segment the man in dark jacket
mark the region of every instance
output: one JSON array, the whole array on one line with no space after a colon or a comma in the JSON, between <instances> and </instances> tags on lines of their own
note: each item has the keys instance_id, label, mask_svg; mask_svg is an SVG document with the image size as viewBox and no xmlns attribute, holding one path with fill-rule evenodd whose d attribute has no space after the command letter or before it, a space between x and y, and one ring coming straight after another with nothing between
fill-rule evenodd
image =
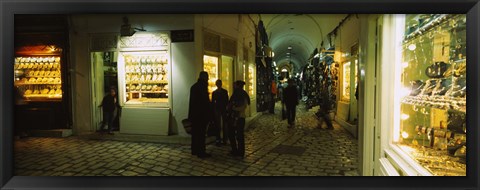
<instances>
[{"instance_id":1,"label":"man in dark jacket","mask_svg":"<svg viewBox=\"0 0 480 190\"><path fill-rule=\"evenodd\" d=\"M296 85L295 86L294 81L293 79L289 79L288 81L288 85L285 89L283 93L284 93L284 102L286 107L286 111L288 120L289 128L294 126L296 111L296 107L298 104L298 93Z\"/></svg>"},{"instance_id":2,"label":"man in dark jacket","mask_svg":"<svg viewBox=\"0 0 480 190\"><path fill-rule=\"evenodd\" d=\"M213 116L211 103L209 98L208 87L208 73L204 71L200 72L198 81L192 86L190 90L189 111L188 117L192 124L192 129L191 154L196 155L200 158L210 157L211 155L205 152L206 147L205 142L207 125Z\"/></svg>"},{"instance_id":3,"label":"man in dark jacket","mask_svg":"<svg viewBox=\"0 0 480 190\"><path fill-rule=\"evenodd\" d=\"M228 91L222 88L222 82L219 78L216 82L217 89L212 93L212 100L214 111L214 122L217 130L216 139L216 145L219 146L222 144L226 144L228 137L227 126L226 109L228 101ZM222 139L221 133L223 134L223 138Z\"/></svg>"},{"instance_id":4,"label":"man in dark jacket","mask_svg":"<svg viewBox=\"0 0 480 190\"><path fill-rule=\"evenodd\" d=\"M104 130L105 125L108 125L108 132L109 134L113 134L113 122L115 118L115 112L118 110L119 106L118 100L116 95L116 91L114 87L110 89L110 94L106 95L103 99L101 105L98 107L102 107L103 115L103 120L101 128L101 131L105 131Z\"/></svg>"}]
</instances>

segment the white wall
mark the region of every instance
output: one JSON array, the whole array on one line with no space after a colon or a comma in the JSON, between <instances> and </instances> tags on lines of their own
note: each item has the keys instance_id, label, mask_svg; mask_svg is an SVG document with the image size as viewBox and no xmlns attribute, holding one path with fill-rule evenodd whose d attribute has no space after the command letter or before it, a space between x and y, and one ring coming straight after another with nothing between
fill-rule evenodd
<instances>
[{"instance_id":1,"label":"white wall","mask_svg":"<svg viewBox=\"0 0 480 190\"><path fill-rule=\"evenodd\" d=\"M172 61L172 95L172 104L174 109L172 109L172 116L170 125L170 131L174 134L178 134L184 136L188 135L185 132L185 131L181 122L184 118L185 120L188 116L188 111L190 88L196 81L198 76L198 68L196 69L193 65L195 62L195 58L191 53L195 51L194 42L186 42L184 43L172 43L171 47Z\"/></svg>"},{"instance_id":2,"label":"white wall","mask_svg":"<svg viewBox=\"0 0 480 190\"><path fill-rule=\"evenodd\" d=\"M238 14L202 14L201 17L201 21L204 28L210 31L214 31L215 33L219 33L225 36L236 38L239 32L238 27Z\"/></svg>"},{"instance_id":3,"label":"white wall","mask_svg":"<svg viewBox=\"0 0 480 190\"><path fill-rule=\"evenodd\" d=\"M87 32L81 31L87 27L89 21L75 17L72 17L72 25L70 37L70 51L72 68L70 72L72 77L72 97L73 107L72 105L73 113L73 130L74 134L79 134L90 131L93 131L92 116L91 110L92 110L91 102L92 102L90 83L91 78L90 69L90 57L88 43L89 37Z\"/></svg>"}]
</instances>

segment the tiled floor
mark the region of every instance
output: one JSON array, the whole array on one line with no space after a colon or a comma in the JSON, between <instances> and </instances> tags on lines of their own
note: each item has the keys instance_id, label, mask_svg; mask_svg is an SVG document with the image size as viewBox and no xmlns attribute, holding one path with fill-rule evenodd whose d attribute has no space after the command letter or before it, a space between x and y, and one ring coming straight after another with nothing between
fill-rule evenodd
<instances>
[{"instance_id":1,"label":"tiled floor","mask_svg":"<svg viewBox=\"0 0 480 190\"><path fill-rule=\"evenodd\" d=\"M305 111L302 105L298 107L296 127L291 129L287 128L286 120L281 120L279 116L279 106L277 105L277 115L269 114L263 114L251 126L246 132L246 155L244 159L234 158L227 155L230 150L229 146L218 147L212 144L207 146L207 151L213 155L211 158L201 159L191 155L189 145L136 142L126 142L106 140L90 140L76 137L60 138L26 138L15 141L15 175L26 176L339 176L347 176L358 175L357 169L358 165L357 141L350 134L335 123L335 130L317 129L318 121L314 118L313 111Z\"/></svg>"}]
</instances>

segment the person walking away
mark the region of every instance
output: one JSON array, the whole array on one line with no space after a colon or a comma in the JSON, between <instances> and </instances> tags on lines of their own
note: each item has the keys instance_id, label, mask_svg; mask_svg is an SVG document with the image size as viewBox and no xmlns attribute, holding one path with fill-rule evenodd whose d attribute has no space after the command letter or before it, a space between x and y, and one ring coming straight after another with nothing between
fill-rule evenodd
<instances>
[{"instance_id":1,"label":"person walking away","mask_svg":"<svg viewBox=\"0 0 480 190\"><path fill-rule=\"evenodd\" d=\"M213 116L213 112L211 104L209 97L208 88L208 72L202 71L199 75L198 81L190 88L189 109L188 118L192 123L192 129L191 136L192 134L191 147L191 154L197 156L201 158L211 157L211 155L206 152L206 147L205 143L206 135L206 131L207 125L211 120Z\"/></svg>"},{"instance_id":2,"label":"person walking away","mask_svg":"<svg viewBox=\"0 0 480 190\"><path fill-rule=\"evenodd\" d=\"M296 107L298 104L298 92L297 88L293 79L289 79L288 82L288 86L285 88L284 93L284 103L286 107L286 111L289 127L290 128L294 126L295 119L296 115Z\"/></svg>"},{"instance_id":3,"label":"person walking away","mask_svg":"<svg viewBox=\"0 0 480 190\"><path fill-rule=\"evenodd\" d=\"M113 122L115 118L115 114L120 107L118 101L115 88L110 88L110 93L106 95L103 99L101 105L100 103L99 107L102 107L103 115L103 120L102 125L100 131L104 131L105 129L104 130L105 125L108 125L108 134L112 134L113 136Z\"/></svg>"},{"instance_id":4,"label":"person walking away","mask_svg":"<svg viewBox=\"0 0 480 190\"><path fill-rule=\"evenodd\" d=\"M226 144L228 137L227 120L226 113L226 109L228 102L228 91L222 88L222 82L219 78L216 82L217 89L212 93L212 100L214 111L214 123L216 127L217 131L216 138L216 144L217 146L221 146L222 144Z\"/></svg>"},{"instance_id":5,"label":"person walking away","mask_svg":"<svg viewBox=\"0 0 480 190\"><path fill-rule=\"evenodd\" d=\"M277 86L275 80L272 80L271 87L271 98L269 110L270 113L274 114L275 105L277 93Z\"/></svg>"},{"instance_id":6,"label":"person walking away","mask_svg":"<svg viewBox=\"0 0 480 190\"><path fill-rule=\"evenodd\" d=\"M326 122L327 126L327 129L333 130L334 129L330 116L329 112L331 108L330 107L331 105L328 91L326 90L322 92L321 93L322 96L320 108L318 112L316 114L318 118L323 118L323 121ZM318 127L321 128L322 123L320 123Z\"/></svg>"},{"instance_id":7,"label":"person walking away","mask_svg":"<svg viewBox=\"0 0 480 190\"><path fill-rule=\"evenodd\" d=\"M233 93L229 101L228 109L230 117L229 133L229 137L231 146L231 150L230 155L234 156L238 156L243 158L245 155L245 141L244 136L245 118L246 116L245 111L248 105L250 105L250 98L246 91L242 89L246 83L240 80L235 82L235 88Z\"/></svg>"},{"instance_id":8,"label":"person walking away","mask_svg":"<svg viewBox=\"0 0 480 190\"><path fill-rule=\"evenodd\" d=\"M278 97L280 101L281 105L281 118L282 120L286 119L285 107L284 102L284 88L282 83L280 80L278 87Z\"/></svg>"}]
</instances>

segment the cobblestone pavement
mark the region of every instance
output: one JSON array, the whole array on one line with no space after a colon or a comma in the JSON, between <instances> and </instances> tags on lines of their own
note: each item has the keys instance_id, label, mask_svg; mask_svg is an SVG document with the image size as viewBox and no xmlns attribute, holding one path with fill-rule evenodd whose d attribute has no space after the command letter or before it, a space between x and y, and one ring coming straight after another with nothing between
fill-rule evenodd
<instances>
[{"instance_id":1,"label":"cobblestone pavement","mask_svg":"<svg viewBox=\"0 0 480 190\"><path fill-rule=\"evenodd\" d=\"M229 146L218 147L212 144L207 145L207 151L213 155L211 158L201 159L191 155L189 146L185 145L95 140L91 140L74 137L62 138L28 138L16 140L15 145L15 175L20 176L353 176L357 175L358 164L357 141L350 134L335 123L335 130L317 129L318 121L314 118L313 111L305 111L302 106L298 106L296 128L287 128L286 120L281 120L279 116L280 108L276 105L276 114L263 114L246 131L246 157L242 159L231 157L227 155L230 150Z\"/></svg>"}]
</instances>

